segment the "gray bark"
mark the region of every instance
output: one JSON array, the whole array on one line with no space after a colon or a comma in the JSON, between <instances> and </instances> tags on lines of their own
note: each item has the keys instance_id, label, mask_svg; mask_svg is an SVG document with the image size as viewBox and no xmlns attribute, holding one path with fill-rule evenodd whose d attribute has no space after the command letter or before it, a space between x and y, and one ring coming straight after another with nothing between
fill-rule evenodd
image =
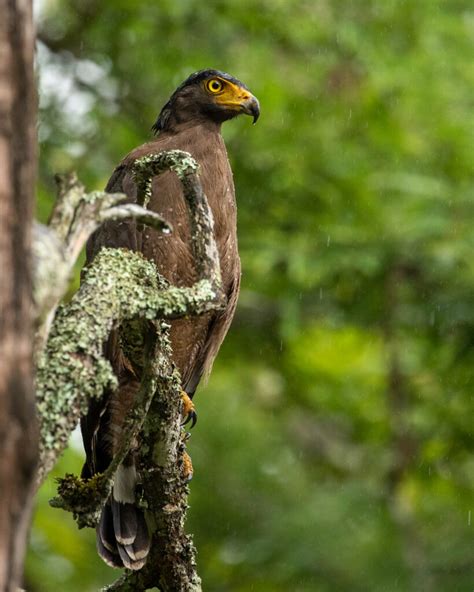
<instances>
[{"instance_id":1,"label":"gray bark","mask_svg":"<svg viewBox=\"0 0 474 592\"><path fill-rule=\"evenodd\" d=\"M31 299L30 240L35 174L36 145L35 140L36 114L36 102L33 72L33 46L34 38L31 3L27 0L0 0L0 274L0 485L0 591L15 591L21 580L26 541L31 512L37 456L37 435L33 385Z\"/></svg>"}]
</instances>

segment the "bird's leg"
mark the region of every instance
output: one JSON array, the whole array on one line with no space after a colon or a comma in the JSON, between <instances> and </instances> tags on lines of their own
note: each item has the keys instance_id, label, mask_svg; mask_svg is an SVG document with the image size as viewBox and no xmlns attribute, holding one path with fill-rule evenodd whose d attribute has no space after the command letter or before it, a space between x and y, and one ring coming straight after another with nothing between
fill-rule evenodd
<instances>
[{"instance_id":1,"label":"bird's leg","mask_svg":"<svg viewBox=\"0 0 474 592\"><path fill-rule=\"evenodd\" d=\"M190 428L193 428L197 421L197 415L194 404L189 396L185 391L181 391L182 403L182 413L183 421L182 425L185 425L191 421L191 425Z\"/></svg>"},{"instance_id":2,"label":"bird's leg","mask_svg":"<svg viewBox=\"0 0 474 592\"><path fill-rule=\"evenodd\" d=\"M180 460L179 462L182 476L185 481L188 482L193 478L193 471L194 473L192 462L190 455L186 452L186 444L189 439L191 435L189 432L182 431L180 439Z\"/></svg>"},{"instance_id":3,"label":"bird's leg","mask_svg":"<svg viewBox=\"0 0 474 592\"><path fill-rule=\"evenodd\" d=\"M181 413L183 418L183 426L191 421L191 429L196 423L197 419L197 415L194 404L188 394L183 390L181 391L182 405ZM190 481L193 476L193 467L191 458L185 449L186 442L190 436L190 432L183 432L182 437L182 444L183 448L182 457L182 474L185 481Z\"/></svg>"},{"instance_id":4,"label":"bird's leg","mask_svg":"<svg viewBox=\"0 0 474 592\"><path fill-rule=\"evenodd\" d=\"M193 467L191 458L189 454L185 451L183 451L182 462L182 474L185 481L190 481L193 477Z\"/></svg>"}]
</instances>

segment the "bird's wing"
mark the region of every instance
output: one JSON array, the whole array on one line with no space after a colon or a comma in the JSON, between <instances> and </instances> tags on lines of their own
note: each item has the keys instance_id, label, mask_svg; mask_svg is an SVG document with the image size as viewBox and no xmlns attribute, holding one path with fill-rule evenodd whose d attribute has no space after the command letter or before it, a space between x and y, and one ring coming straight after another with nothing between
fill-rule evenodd
<instances>
[{"instance_id":1,"label":"bird's wing","mask_svg":"<svg viewBox=\"0 0 474 592\"><path fill-rule=\"evenodd\" d=\"M131 219L119 222L109 221L102 224L93 234L89 239L86 246L86 265L90 264L102 247L105 246L112 248L127 248L136 251L138 246L137 241L136 225L135 220ZM118 193L125 192L123 184L128 172L128 167L124 164L120 164L114 171L107 184L105 191L111 193ZM127 193L127 201L131 202L135 201L135 196Z\"/></svg>"},{"instance_id":2,"label":"bird's wing","mask_svg":"<svg viewBox=\"0 0 474 592\"><path fill-rule=\"evenodd\" d=\"M108 408L112 392L107 390L100 399L94 399L90 401L87 414L81 420L81 428L86 456L86 461L81 475L86 478L91 477L94 473L104 471L111 459L111 455L107 440L99 436L102 428L109 420ZM109 221L102 224L89 239L86 246L86 266L90 264L103 246L114 248L126 248L137 251L138 244L135 220L126 220L119 222ZM104 346L104 356L110 361L119 382L124 371L124 361L119 342L118 331L114 328ZM106 191L111 193L124 192L123 182L128 172L127 164L121 163L114 171L107 184ZM128 201L134 201L134 195L128 195Z\"/></svg>"},{"instance_id":3,"label":"bird's wing","mask_svg":"<svg viewBox=\"0 0 474 592\"><path fill-rule=\"evenodd\" d=\"M193 395L202 377L207 378L211 371L213 363L216 357L220 347L228 331L235 313L240 287L241 272L240 261L237 257L233 279L227 291L227 304L224 310L212 316L208 324L207 334L194 363L185 376L183 376L183 390L191 396Z\"/></svg>"}]
</instances>

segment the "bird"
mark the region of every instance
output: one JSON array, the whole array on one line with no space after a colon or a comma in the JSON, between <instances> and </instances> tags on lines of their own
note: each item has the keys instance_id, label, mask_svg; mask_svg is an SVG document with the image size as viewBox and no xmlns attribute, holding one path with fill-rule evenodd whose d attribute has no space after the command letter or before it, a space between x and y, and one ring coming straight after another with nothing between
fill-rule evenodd
<instances>
[{"instance_id":1,"label":"bird","mask_svg":"<svg viewBox=\"0 0 474 592\"><path fill-rule=\"evenodd\" d=\"M222 287L227 299L224 309L194 317L170 320L170 338L172 349L172 361L180 373L187 415L194 422L196 416L192 398L202 378L208 374L233 318L239 293L241 270L237 239L237 212L233 177L221 131L222 124L242 114L251 116L255 124L260 114L259 101L240 80L220 70L206 69L191 74L173 93L161 110L152 128L156 138L130 151L115 169L106 186L106 192L124 192L131 203L137 199L132 167L136 159L163 151L177 149L189 152L199 165L199 177L214 219L214 231L221 267ZM187 210L179 181L173 173L169 171L153 178L148 208L164 217L174 230L170 235L163 235L152 229L141 226L132 220L105 222L89 239L86 249L86 268L102 247L130 249L141 253L155 264L159 274L175 286L191 286L197 279L193 259ZM118 380L118 388L105 392L100 401L91 401L87 414L80 422L86 456L82 477L87 479L107 469L119 445L123 423L140 385L141 364L126 348L126 330L114 329L104 347L104 353L111 363ZM137 570L144 566L150 548L151 540L144 513L136 504L136 489L138 478L132 449L116 472L112 491L103 508L96 530L97 551L109 566Z\"/></svg>"}]
</instances>

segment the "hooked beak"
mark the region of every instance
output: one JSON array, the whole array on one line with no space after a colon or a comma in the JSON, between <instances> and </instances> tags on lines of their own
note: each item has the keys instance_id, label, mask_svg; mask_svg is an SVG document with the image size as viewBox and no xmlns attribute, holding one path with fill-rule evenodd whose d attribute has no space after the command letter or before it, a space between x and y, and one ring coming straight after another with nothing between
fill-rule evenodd
<instances>
[{"instance_id":1,"label":"hooked beak","mask_svg":"<svg viewBox=\"0 0 474 592\"><path fill-rule=\"evenodd\" d=\"M250 95L245 101L241 103L242 112L253 117L253 124L257 123L260 113L260 107L259 102L255 96Z\"/></svg>"}]
</instances>

